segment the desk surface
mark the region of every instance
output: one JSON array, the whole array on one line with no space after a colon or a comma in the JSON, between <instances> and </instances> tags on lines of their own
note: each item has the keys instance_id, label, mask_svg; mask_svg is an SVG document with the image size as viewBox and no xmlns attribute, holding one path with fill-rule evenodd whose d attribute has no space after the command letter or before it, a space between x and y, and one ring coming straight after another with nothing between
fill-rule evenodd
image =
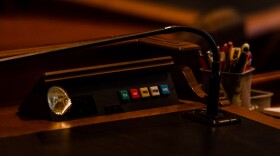
<instances>
[{"instance_id":1,"label":"desk surface","mask_svg":"<svg viewBox=\"0 0 280 156\"><path fill-rule=\"evenodd\" d=\"M280 154L279 146L280 146L280 130L243 117L241 123L218 127L210 127L183 117L178 112L145 117L90 125L60 130L36 133L21 136L1 138L0 143L1 148L0 153L6 155L16 155L20 153L23 155L86 155L90 154L99 155L189 155L226 155L230 156L243 155L266 155L275 156Z\"/></svg>"},{"instance_id":2,"label":"desk surface","mask_svg":"<svg viewBox=\"0 0 280 156\"><path fill-rule=\"evenodd\" d=\"M102 123L135 118L140 118L144 117L170 113L189 110L194 109L201 108L205 105L199 103L193 102L187 102L184 104L170 106L151 109L116 114L86 118L69 121L57 122L53 122L45 120L32 119L28 118L21 118L17 115L17 111L18 106L4 107L0 109L0 138L23 135L46 131L58 130L70 128L87 125ZM275 128L280 129L280 121L272 117L267 116L257 112L251 111L245 108L233 106L228 107L224 107L223 109L230 112L247 118Z\"/></svg>"}]
</instances>

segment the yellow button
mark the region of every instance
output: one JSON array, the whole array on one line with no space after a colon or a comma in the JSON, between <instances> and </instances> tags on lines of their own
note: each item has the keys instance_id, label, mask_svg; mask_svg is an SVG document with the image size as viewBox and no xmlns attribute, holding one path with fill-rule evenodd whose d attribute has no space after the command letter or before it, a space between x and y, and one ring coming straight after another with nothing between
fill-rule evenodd
<instances>
[{"instance_id":1,"label":"yellow button","mask_svg":"<svg viewBox=\"0 0 280 156\"><path fill-rule=\"evenodd\" d=\"M140 94L142 98L150 97L149 91L147 87L142 87L144 88L139 88Z\"/></svg>"}]
</instances>

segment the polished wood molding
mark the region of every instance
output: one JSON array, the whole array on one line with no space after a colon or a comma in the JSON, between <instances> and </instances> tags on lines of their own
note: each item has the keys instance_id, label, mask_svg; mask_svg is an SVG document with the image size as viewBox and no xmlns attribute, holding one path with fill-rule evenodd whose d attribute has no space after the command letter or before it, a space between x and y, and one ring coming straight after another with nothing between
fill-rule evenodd
<instances>
[{"instance_id":1,"label":"polished wood molding","mask_svg":"<svg viewBox=\"0 0 280 156\"><path fill-rule=\"evenodd\" d=\"M267 72L253 75L252 78L251 83L252 81L252 85L256 85L261 84L270 83L274 81L280 81L280 70L277 71Z\"/></svg>"},{"instance_id":2,"label":"polished wood molding","mask_svg":"<svg viewBox=\"0 0 280 156\"><path fill-rule=\"evenodd\" d=\"M109 19L102 19L102 12L93 17L93 21L99 21L97 22L78 20L61 19L52 17L47 18L43 16L39 15L35 15L25 14L15 16L9 15L0 15L0 23L1 27L0 32L1 36L0 41L0 51L29 48L34 47L48 46L50 45L71 43L85 41L90 41L109 37L142 32L151 30L166 26L166 24L161 26L158 24L141 20L134 21L128 20L124 20L127 16L118 17L113 21ZM122 18L122 21L116 21L121 18ZM114 18L113 14L111 18Z\"/></svg>"},{"instance_id":3,"label":"polished wood molding","mask_svg":"<svg viewBox=\"0 0 280 156\"><path fill-rule=\"evenodd\" d=\"M70 47L82 45L87 42L77 42L75 43L69 43L65 44L53 45L38 47L26 48L22 49L10 50L0 51L0 59L2 58L13 57L20 56L18 55L34 54L45 51L51 51L63 49Z\"/></svg>"},{"instance_id":4,"label":"polished wood molding","mask_svg":"<svg viewBox=\"0 0 280 156\"><path fill-rule=\"evenodd\" d=\"M235 106L228 106L226 107L222 107L222 109L227 111L241 116L247 118L264 124L275 128L280 129L280 120L270 116L268 116L256 111L250 111L248 108Z\"/></svg>"}]
</instances>

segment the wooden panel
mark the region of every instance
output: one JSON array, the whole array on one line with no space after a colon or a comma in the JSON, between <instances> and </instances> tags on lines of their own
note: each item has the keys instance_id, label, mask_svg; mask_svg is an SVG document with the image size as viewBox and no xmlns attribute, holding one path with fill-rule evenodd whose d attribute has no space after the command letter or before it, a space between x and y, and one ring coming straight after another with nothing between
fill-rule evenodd
<instances>
[{"instance_id":1,"label":"wooden panel","mask_svg":"<svg viewBox=\"0 0 280 156\"><path fill-rule=\"evenodd\" d=\"M280 81L280 71L274 71L272 72L268 72L257 74L252 76L252 85L258 85L262 84L269 83L276 81Z\"/></svg>"},{"instance_id":2,"label":"wooden panel","mask_svg":"<svg viewBox=\"0 0 280 156\"><path fill-rule=\"evenodd\" d=\"M8 107L0 108L0 137L16 136L21 135L34 133L38 132L56 130L63 129L85 125L95 124L99 123L110 122L120 120L150 116L169 113L201 108L205 106L203 104L194 102L186 101L185 104L182 104L164 107L137 111L117 114L86 118L69 121L55 122L51 122L51 121L26 118L19 117L16 113L17 113L17 106ZM247 110L249 109L245 108L234 106L227 106L222 109L238 115L248 118L275 128L280 129L280 120L272 117L267 116L258 112Z\"/></svg>"},{"instance_id":3,"label":"wooden panel","mask_svg":"<svg viewBox=\"0 0 280 156\"><path fill-rule=\"evenodd\" d=\"M222 109L238 115L254 120L267 125L271 126L275 128L280 129L280 120L266 115L260 113L255 111L251 111L246 108L242 107L233 106L229 106L227 107L223 107Z\"/></svg>"}]
</instances>

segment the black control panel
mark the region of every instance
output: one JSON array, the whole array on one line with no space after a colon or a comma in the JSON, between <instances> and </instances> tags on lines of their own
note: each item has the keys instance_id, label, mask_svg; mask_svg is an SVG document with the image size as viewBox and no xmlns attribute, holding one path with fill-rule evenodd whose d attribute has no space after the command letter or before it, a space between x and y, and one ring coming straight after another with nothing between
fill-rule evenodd
<instances>
[{"instance_id":1,"label":"black control panel","mask_svg":"<svg viewBox=\"0 0 280 156\"><path fill-rule=\"evenodd\" d=\"M171 105L178 104L178 98L169 72L157 71L152 72L128 73L121 73L120 75L110 74L104 76L100 79L91 80L86 83L78 83L75 85L71 85L58 82L54 85L62 87L67 93L72 102L72 106L65 115L61 116L57 115L53 115L53 120L63 120L83 117L88 116L93 116L110 114L126 112L139 110L160 107Z\"/></svg>"},{"instance_id":2,"label":"black control panel","mask_svg":"<svg viewBox=\"0 0 280 156\"><path fill-rule=\"evenodd\" d=\"M132 61L123 62L115 64L107 64L103 66L93 66L85 68L78 68L63 70L47 72L20 108L20 113L30 114L35 116L44 115L43 118L47 118L55 121L67 120L84 117L95 116L133 111L178 104L179 102L170 71L175 66L172 57L162 57ZM39 106L46 109L45 110L39 109ZM36 107L35 103L41 104Z\"/></svg>"},{"instance_id":3,"label":"black control panel","mask_svg":"<svg viewBox=\"0 0 280 156\"><path fill-rule=\"evenodd\" d=\"M188 94L189 88L177 86L183 83L177 81L188 81L184 78L174 80L174 74L181 71L174 70L181 66L188 66L193 69L198 69L198 61L196 61L200 47L194 44L183 42L168 41L163 39L145 38L144 39L121 42L104 46L72 49L50 53L40 56L34 56L33 61L35 60L39 62L49 60L45 65L44 69L40 68L43 72L39 79L23 101L19 108L20 115L57 121L68 120L85 117L127 112L179 104L178 87L180 92L186 90L185 96L193 97L193 94ZM198 73L194 70L194 75Z\"/></svg>"}]
</instances>

